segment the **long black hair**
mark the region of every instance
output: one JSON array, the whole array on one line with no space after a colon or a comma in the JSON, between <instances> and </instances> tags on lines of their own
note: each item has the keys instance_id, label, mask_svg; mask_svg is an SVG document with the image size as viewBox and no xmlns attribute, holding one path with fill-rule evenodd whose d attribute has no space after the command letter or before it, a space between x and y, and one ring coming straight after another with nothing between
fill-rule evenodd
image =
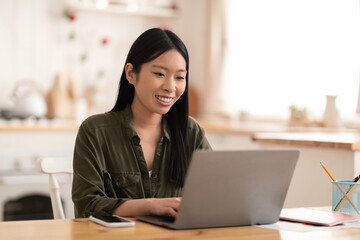
<instances>
[{"instance_id":1,"label":"long black hair","mask_svg":"<svg viewBox=\"0 0 360 240\"><path fill-rule=\"evenodd\" d=\"M162 54L173 49L177 50L184 58L186 62L186 87L184 93L165 115L170 128L171 140L171 148L170 161L168 161L167 175L172 182L181 187L183 186L189 159L186 143L186 131L188 122L189 110L188 85L189 65L189 56L185 45L182 41L176 34L169 30L165 30L158 28L152 28L141 34L134 42L129 51L125 64L130 63L133 65L133 70L136 74L140 72L142 64L149 62L160 56ZM124 67L120 80L118 95L115 105L111 111L119 111L125 108L127 105L132 103L134 96L134 86L127 81Z\"/></svg>"}]
</instances>

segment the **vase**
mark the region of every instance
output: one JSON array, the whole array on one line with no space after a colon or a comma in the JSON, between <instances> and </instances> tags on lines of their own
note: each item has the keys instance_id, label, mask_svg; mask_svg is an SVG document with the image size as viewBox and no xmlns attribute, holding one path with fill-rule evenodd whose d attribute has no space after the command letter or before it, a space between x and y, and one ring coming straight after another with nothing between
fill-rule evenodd
<instances>
[{"instance_id":1,"label":"vase","mask_svg":"<svg viewBox=\"0 0 360 240\"><path fill-rule=\"evenodd\" d=\"M336 127L340 127L340 119L339 112L336 106L336 100L337 96L331 95L326 95L326 105L323 117L323 119L325 127L332 127L332 128Z\"/></svg>"}]
</instances>

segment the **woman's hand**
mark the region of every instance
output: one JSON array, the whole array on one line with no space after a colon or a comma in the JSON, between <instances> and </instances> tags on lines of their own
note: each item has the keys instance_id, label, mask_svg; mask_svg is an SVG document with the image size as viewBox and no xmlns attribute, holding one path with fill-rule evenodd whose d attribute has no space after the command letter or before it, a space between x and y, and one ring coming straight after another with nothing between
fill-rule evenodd
<instances>
[{"instance_id":1,"label":"woman's hand","mask_svg":"<svg viewBox=\"0 0 360 240\"><path fill-rule=\"evenodd\" d=\"M149 209L150 210L149 214L151 215L155 215L168 216L176 217L182 198L178 197L173 197L175 198L156 198L148 199Z\"/></svg>"},{"instance_id":2,"label":"woman's hand","mask_svg":"<svg viewBox=\"0 0 360 240\"><path fill-rule=\"evenodd\" d=\"M180 197L176 197L172 198L158 198L138 199L128 200L122 204L113 211L113 214L121 216L126 216L131 217L139 215L150 215L171 216L176 217L182 198Z\"/></svg>"}]
</instances>

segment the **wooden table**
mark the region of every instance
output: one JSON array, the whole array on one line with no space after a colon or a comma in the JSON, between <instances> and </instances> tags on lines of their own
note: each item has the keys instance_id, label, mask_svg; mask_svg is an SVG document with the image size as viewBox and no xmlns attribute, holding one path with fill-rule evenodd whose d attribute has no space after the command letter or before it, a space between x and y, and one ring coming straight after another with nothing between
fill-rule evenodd
<instances>
[{"instance_id":1,"label":"wooden table","mask_svg":"<svg viewBox=\"0 0 360 240\"><path fill-rule=\"evenodd\" d=\"M88 240L99 239L104 240L117 239L146 239L223 239L264 239L268 240L283 239L319 239L323 240L332 239L357 239L360 235L360 229L347 229L305 232L296 232L272 230L253 226L203 229L189 230L172 230L144 223L136 220L136 226L124 228L107 228L89 221L88 219L66 219L64 220L46 220L28 221L6 222L0 222L0 239L7 240L64 240L68 239L77 240Z\"/></svg>"}]
</instances>

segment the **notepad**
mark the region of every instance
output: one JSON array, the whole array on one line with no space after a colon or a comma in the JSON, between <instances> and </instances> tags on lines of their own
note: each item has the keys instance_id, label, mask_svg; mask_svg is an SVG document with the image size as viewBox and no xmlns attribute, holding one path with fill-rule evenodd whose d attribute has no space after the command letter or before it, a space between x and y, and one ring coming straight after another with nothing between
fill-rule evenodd
<instances>
[{"instance_id":1,"label":"notepad","mask_svg":"<svg viewBox=\"0 0 360 240\"><path fill-rule=\"evenodd\" d=\"M351 215L338 212L334 212L309 208L291 208L289 209L282 209L280 216L280 220L304 223L315 225L332 226L342 224L348 222L360 221L360 215Z\"/></svg>"}]
</instances>

